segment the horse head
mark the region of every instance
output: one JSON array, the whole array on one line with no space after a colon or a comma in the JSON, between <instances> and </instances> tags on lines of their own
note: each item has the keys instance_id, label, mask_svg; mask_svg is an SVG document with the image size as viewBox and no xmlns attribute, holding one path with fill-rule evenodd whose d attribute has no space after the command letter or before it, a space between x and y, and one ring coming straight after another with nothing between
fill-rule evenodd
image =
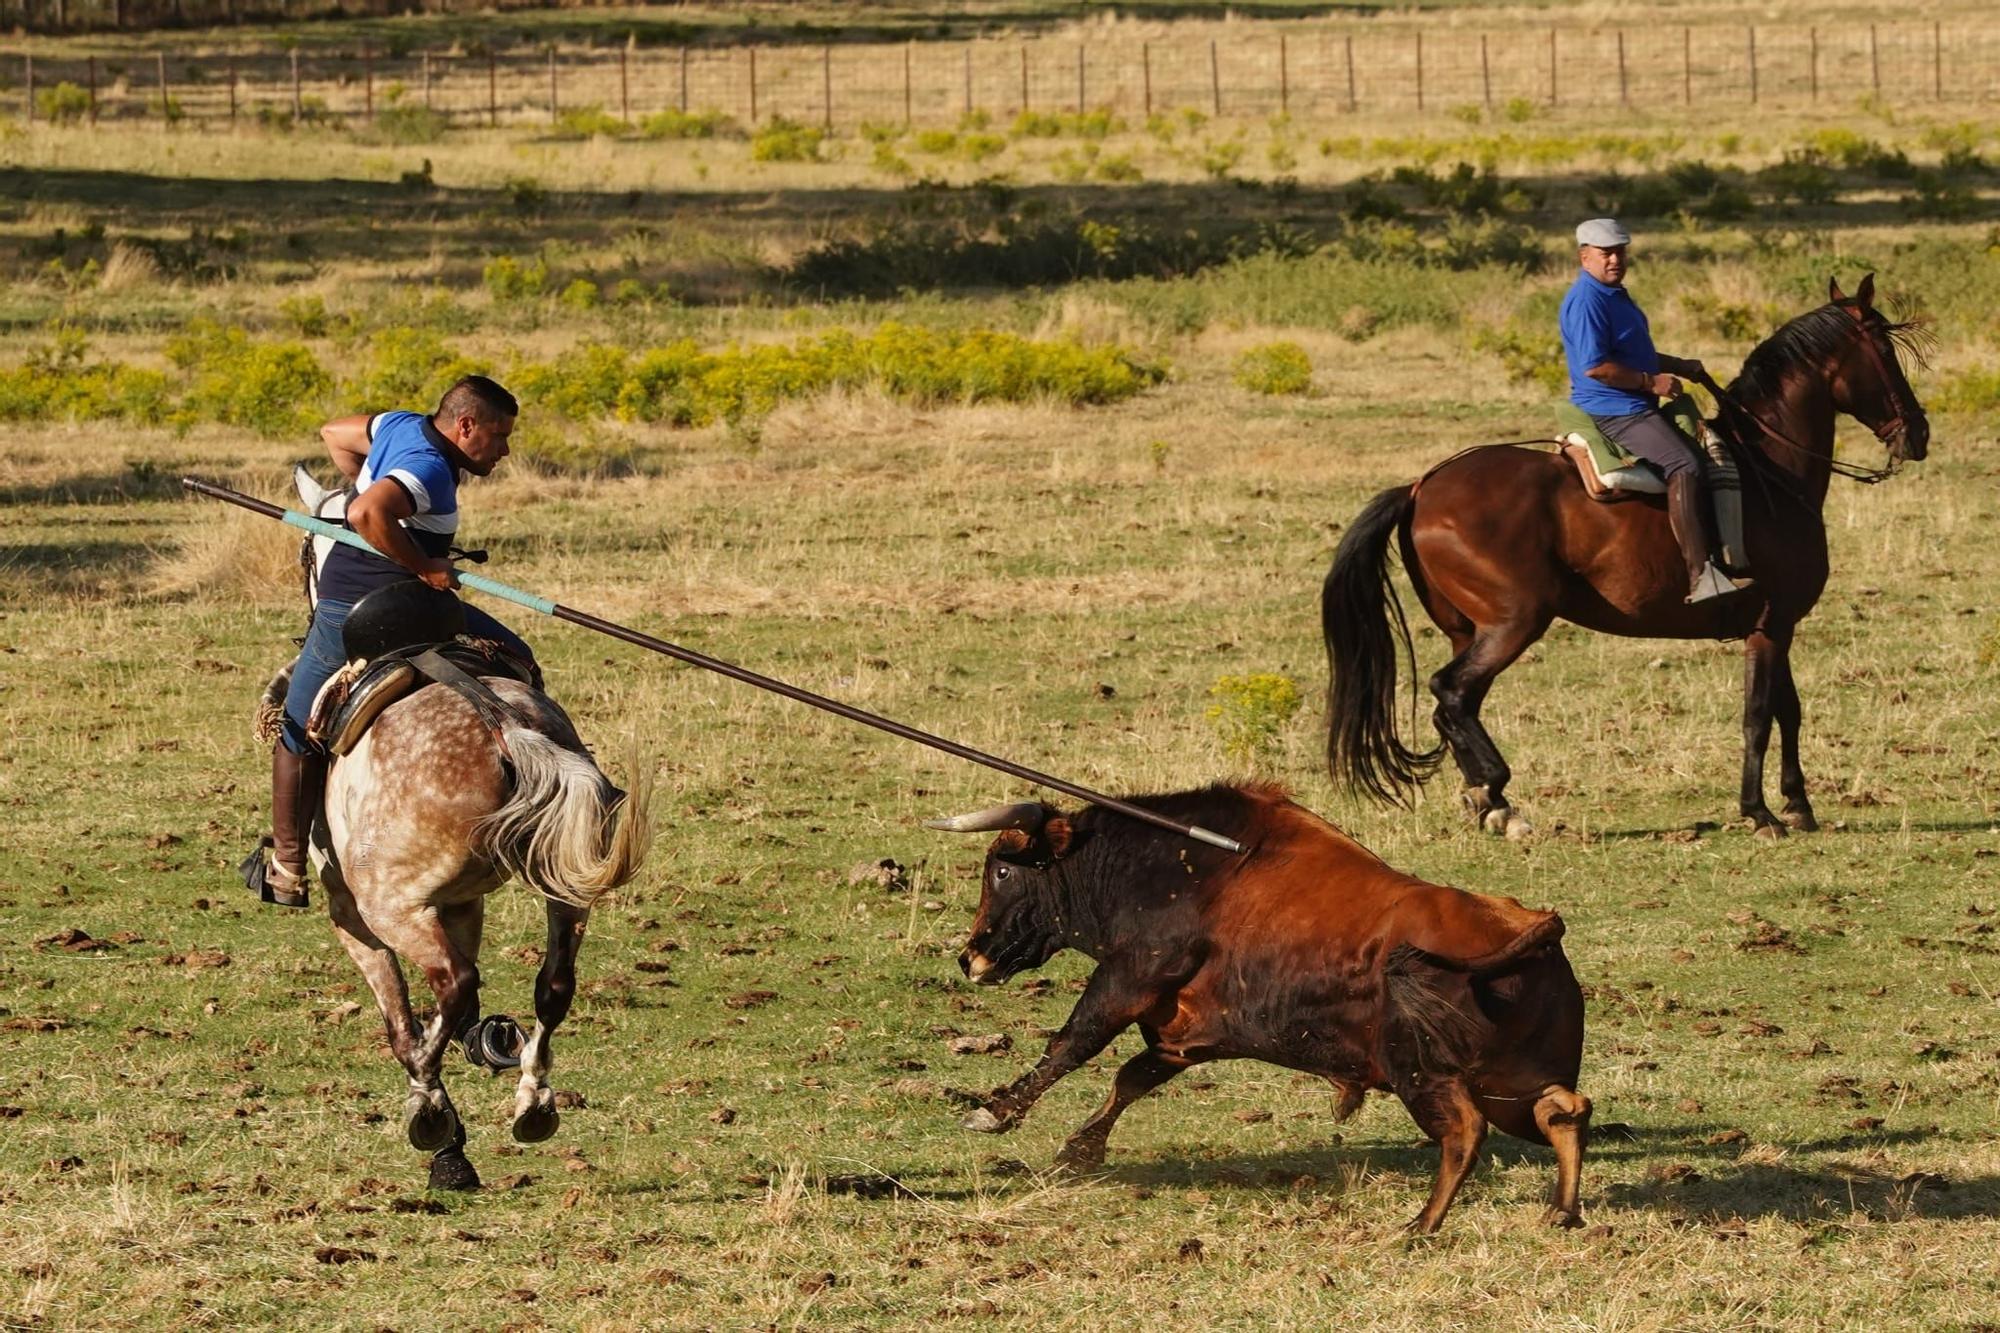
<instances>
[{"instance_id":1,"label":"horse head","mask_svg":"<svg viewBox=\"0 0 2000 1333\"><path fill-rule=\"evenodd\" d=\"M1852 320L1859 331L1833 365L1830 380L1835 407L1866 425L1882 442L1893 460L1919 461L1926 457L1929 434L1928 418L1909 383L1899 357L1899 348L1907 347L1921 359L1923 326L1918 320L1890 321L1874 304L1874 274L1869 273L1852 296L1844 294L1836 278L1829 281L1829 302Z\"/></svg>"}]
</instances>

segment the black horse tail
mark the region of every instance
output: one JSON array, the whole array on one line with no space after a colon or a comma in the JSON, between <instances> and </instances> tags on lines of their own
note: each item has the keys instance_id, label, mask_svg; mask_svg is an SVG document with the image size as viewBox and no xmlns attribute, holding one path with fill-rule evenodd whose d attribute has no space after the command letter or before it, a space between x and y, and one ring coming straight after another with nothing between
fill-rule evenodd
<instances>
[{"instance_id":1,"label":"black horse tail","mask_svg":"<svg viewBox=\"0 0 2000 1333\"><path fill-rule=\"evenodd\" d=\"M1329 663L1327 764L1333 777L1388 803L1406 804L1410 793L1435 772L1445 755L1442 744L1427 751L1412 751L1398 736L1395 719L1398 638L1415 674L1414 656L1407 622L1390 578L1389 539L1409 520L1415 488L1405 485L1382 492L1365 507L1341 540L1322 591L1322 625Z\"/></svg>"}]
</instances>

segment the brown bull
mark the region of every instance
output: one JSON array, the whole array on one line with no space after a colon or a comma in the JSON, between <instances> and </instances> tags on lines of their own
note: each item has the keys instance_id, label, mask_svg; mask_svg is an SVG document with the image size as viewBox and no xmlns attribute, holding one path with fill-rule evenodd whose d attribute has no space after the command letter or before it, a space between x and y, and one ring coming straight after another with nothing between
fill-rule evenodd
<instances>
[{"instance_id":1,"label":"brown bull","mask_svg":"<svg viewBox=\"0 0 2000 1333\"><path fill-rule=\"evenodd\" d=\"M1202 824L1244 844L1242 855L1222 852L1092 805L1072 816L1032 801L933 823L954 831L1002 830L985 858L981 905L960 965L977 984L995 985L1072 947L1098 962L1079 1002L1034 1069L990 1096L964 1123L984 1133L1010 1130L1054 1083L1100 1053L1126 1027L1137 1024L1147 1047L1119 1070L1106 1105L1068 1139L1059 1161L1082 1170L1101 1166L1109 1133L1126 1107L1189 1066L1222 1058L1252 1058L1326 1077L1341 1091L1337 1119L1353 1112L1368 1089L1393 1092L1442 1151L1435 1185L1412 1230L1435 1232L1477 1156L1489 1122L1518 1137L1554 1147L1558 1170L1546 1221L1579 1226L1578 1188L1592 1102L1575 1091L1583 1037L1583 997L1560 946L1561 917L1403 875L1273 787L1219 787L1134 801L1179 821Z\"/></svg>"}]
</instances>

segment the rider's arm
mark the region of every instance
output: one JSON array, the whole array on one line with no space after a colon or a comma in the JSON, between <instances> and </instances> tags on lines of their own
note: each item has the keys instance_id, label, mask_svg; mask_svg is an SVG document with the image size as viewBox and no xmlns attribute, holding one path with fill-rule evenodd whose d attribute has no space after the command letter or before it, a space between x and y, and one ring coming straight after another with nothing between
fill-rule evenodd
<instances>
[{"instance_id":1,"label":"rider's arm","mask_svg":"<svg viewBox=\"0 0 2000 1333\"><path fill-rule=\"evenodd\" d=\"M457 580L449 562L425 555L400 522L415 513L415 505L401 484L391 478L382 480L361 492L347 508L346 517L350 526L380 552L414 573L428 585L443 590L452 588Z\"/></svg>"},{"instance_id":2,"label":"rider's arm","mask_svg":"<svg viewBox=\"0 0 2000 1333\"><path fill-rule=\"evenodd\" d=\"M1668 396L1679 390L1671 375L1653 375L1609 360L1589 368L1585 373L1592 379L1609 387L1638 393ZM1663 380L1666 387L1660 387ZM1661 358L1663 365L1667 359Z\"/></svg>"},{"instance_id":3,"label":"rider's arm","mask_svg":"<svg viewBox=\"0 0 2000 1333\"><path fill-rule=\"evenodd\" d=\"M351 482L356 479L367 456L370 444L368 426L373 417L367 414L332 419L320 428L321 438L331 459L347 480Z\"/></svg>"}]
</instances>

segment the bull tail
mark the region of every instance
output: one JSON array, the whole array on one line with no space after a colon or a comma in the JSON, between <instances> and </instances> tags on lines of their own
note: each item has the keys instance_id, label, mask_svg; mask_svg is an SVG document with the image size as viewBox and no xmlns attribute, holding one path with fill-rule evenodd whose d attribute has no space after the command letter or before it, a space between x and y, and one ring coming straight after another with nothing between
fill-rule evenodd
<instances>
[{"instance_id":1,"label":"bull tail","mask_svg":"<svg viewBox=\"0 0 2000 1333\"><path fill-rule=\"evenodd\" d=\"M1437 770L1445 754L1442 743L1426 751L1411 750L1400 738L1395 719L1398 639L1414 674L1414 656L1408 624L1390 577L1389 539L1408 522L1415 488L1403 486L1383 491L1365 507L1341 540L1322 590L1322 629L1329 661L1327 757L1331 776L1388 803L1406 803L1411 793Z\"/></svg>"},{"instance_id":2,"label":"bull tail","mask_svg":"<svg viewBox=\"0 0 2000 1333\"><path fill-rule=\"evenodd\" d=\"M1472 1064L1484 1038L1483 1021L1472 998L1470 987L1437 957L1410 945L1401 945L1392 952L1385 968L1385 1052L1391 1075L1399 1086L1413 1071L1433 1075L1456 1073Z\"/></svg>"},{"instance_id":3,"label":"bull tail","mask_svg":"<svg viewBox=\"0 0 2000 1333\"><path fill-rule=\"evenodd\" d=\"M634 876L643 862L651 840L647 764L633 763L634 790L627 794L612 784L587 754L565 747L537 730L508 725L503 738L514 769L514 790L507 801L477 824L474 844L494 863L548 898L586 909Z\"/></svg>"}]
</instances>

